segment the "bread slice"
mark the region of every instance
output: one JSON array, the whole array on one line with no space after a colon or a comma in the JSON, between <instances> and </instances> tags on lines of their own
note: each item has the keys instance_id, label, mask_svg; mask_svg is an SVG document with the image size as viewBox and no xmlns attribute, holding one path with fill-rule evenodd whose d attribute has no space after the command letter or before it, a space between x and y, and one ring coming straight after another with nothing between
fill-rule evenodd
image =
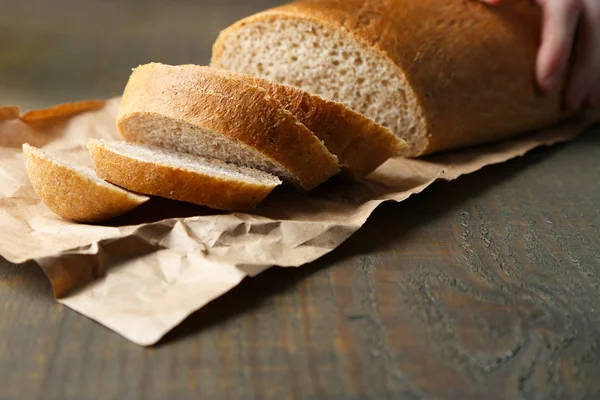
<instances>
[{"instance_id":1,"label":"bread slice","mask_svg":"<svg viewBox=\"0 0 600 400\"><path fill-rule=\"evenodd\" d=\"M340 171L337 159L312 132L262 89L229 76L224 76L207 67L193 66L173 66L153 63L136 68L130 78L123 96L118 117L118 129L126 140L159 146L202 156L212 157L272 173L302 189L309 190L324 182Z\"/></svg>"},{"instance_id":2,"label":"bread slice","mask_svg":"<svg viewBox=\"0 0 600 400\"><path fill-rule=\"evenodd\" d=\"M357 179L363 178L390 158L397 155L406 147L406 143L397 137L387 128L337 102L327 100L321 97L288 85L282 85L272 81L240 73L223 70L218 70L223 74L231 76L266 90L267 94L276 100L288 111L315 134L338 159L343 170L351 177Z\"/></svg>"},{"instance_id":3,"label":"bread slice","mask_svg":"<svg viewBox=\"0 0 600 400\"><path fill-rule=\"evenodd\" d=\"M35 147L24 143L23 148L24 158L28 175L35 191L46 206L60 216L66 219L78 222L100 222L124 214L148 200L148 197L134 194L104 181L96 176L93 171L86 168L75 166L60 160Z\"/></svg>"},{"instance_id":4,"label":"bread slice","mask_svg":"<svg viewBox=\"0 0 600 400\"><path fill-rule=\"evenodd\" d=\"M526 1L511 1L492 8L475 1L418 0L305 0L295 2L246 18L223 31L214 45L211 66L249 74L298 87L328 99L337 101L389 128L407 142L406 156L415 156L492 141L550 124L563 118L559 91L543 96L539 95L533 77L536 52L539 45L540 9Z\"/></svg>"},{"instance_id":5,"label":"bread slice","mask_svg":"<svg viewBox=\"0 0 600 400\"><path fill-rule=\"evenodd\" d=\"M278 178L265 172L249 168L232 165L216 159L211 159L161 148L125 142L112 142L90 139L87 144L98 175L111 182L136 192L202 205L221 210L243 210L255 208L281 182Z\"/></svg>"}]
</instances>

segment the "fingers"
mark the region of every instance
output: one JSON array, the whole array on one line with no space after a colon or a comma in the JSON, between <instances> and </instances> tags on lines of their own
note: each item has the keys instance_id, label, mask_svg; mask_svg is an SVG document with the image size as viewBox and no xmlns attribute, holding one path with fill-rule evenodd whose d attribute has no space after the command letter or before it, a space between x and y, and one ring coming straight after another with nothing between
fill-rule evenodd
<instances>
[{"instance_id":1,"label":"fingers","mask_svg":"<svg viewBox=\"0 0 600 400\"><path fill-rule=\"evenodd\" d=\"M567 74L567 70L574 58L568 84L565 90L565 105L570 110L577 110L585 103L592 107L600 107L600 0L536 0L543 10L543 20L542 41L538 54L536 64L536 75L538 84L543 91L549 91L557 87ZM504 0L479 0L492 6L500 3ZM576 34L578 35L575 45Z\"/></svg>"},{"instance_id":2,"label":"fingers","mask_svg":"<svg viewBox=\"0 0 600 400\"><path fill-rule=\"evenodd\" d=\"M545 0L540 2L543 8L543 20L542 43L538 55L536 67L536 74L539 86L543 91L548 91L556 87L566 72L574 41L577 25L582 7L580 0Z\"/></svg>"},{"instance_id":3,"label":"fingers","mask_svg":"<svg viewBox=\"0 0 600 400\"><path fill-rule=\"evenodd\" d=\"M600 83L600 2L597 0L589 0L583 5L585 6L580 23L578 41L575 51L575 61L571 72L571 76L566 94L566 101L567 107L571 110L579 109L586 101L591 105L598 99L598 83Z\"/></svg>"}]
</instances>

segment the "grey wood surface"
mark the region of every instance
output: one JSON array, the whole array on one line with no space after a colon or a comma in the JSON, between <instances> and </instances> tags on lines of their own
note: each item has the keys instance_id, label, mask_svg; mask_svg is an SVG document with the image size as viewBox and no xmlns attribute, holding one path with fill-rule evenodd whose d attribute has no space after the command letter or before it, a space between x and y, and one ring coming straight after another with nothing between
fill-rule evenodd
<instances>
[{"instance_id":1,"label":"grey wood surface","mask_svg":"<svg viewBox=\"0 0 600 400\"><path fill-rule=\"evenodd\" d=\"M271 269L196 313L155 348L141 348L55 302L46 279L35 265L14 266L0 260L0 399L239 399L367 399L405 398L568 399L600 398L600 210L599 128L571 143L537 150L522 158L489 168L451 183L440 183L404 203L383 205L360 231L331 255L301 269ZM39 107L62 101L119 94L132 67L147 61L207 63L216 32L239 18L276 3L267 1L33 1L0 1L0 102Z\"/></svg>"}]
</instances>

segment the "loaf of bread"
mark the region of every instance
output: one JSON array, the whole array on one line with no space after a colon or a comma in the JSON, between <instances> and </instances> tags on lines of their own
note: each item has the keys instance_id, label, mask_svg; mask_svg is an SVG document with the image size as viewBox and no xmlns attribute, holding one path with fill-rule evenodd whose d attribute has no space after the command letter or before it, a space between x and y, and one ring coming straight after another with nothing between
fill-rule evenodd
<instances>
[{"instance_id":1,"label":"loaf of bread","mask_svg":"<svg viewBox=\"0 0 600 400\"><path fill-rule=\"evenodd\" d=\"M206 158L159 148L124 142L104 141L92 139L87 142L96 172L101 178L135 192L203 205L220 210L247 210L256 207L281 181L276 177L261 171L229 164L219 160Z\"/></svg>"},{"instance_id":2,"label":"loaf of bread","mask_svg":"<svg viewBox=\"0 0 600 400\"><path fill-rule=\"evenodd\" d=\"M224 70L220 72L264 89L268 95L279 102L286 110L290 112L303 124L313 132L338 159L342 168L351 178L358 179L363 178L390 158L398 155L406 146L405 142L397 137L387 128L337 102L327 100L303 90L287 85L282 85L272 81L244 74Z\"/></svg>"},{"instance_id":3,"label":"loaf of bread","mask_svg":"<svg viewBox=\"0 0 600 400\"><path fill-rule=\"evenodd\" d=\"M35 191L44 204L56 214L66 219L78 222L98 222L122 215L150 199L145 196L136 195L102 180L95 175L93 171L67 163L36 148L24 143L23 152L27 173Z\"/></svg>"},{"instance_id":4,"label":"loaf of bread","mask_svg":"<svg viewBox=\"0 0 600 400\"><path fill-rule=\"evenodd\" d=\"M116 124L123 138L132 143L91 140L88 145L98 176L134 192L180 200L224 210L252 209L283 181L309 191L341 171L360 179L401 151L411 157L493 141L564 119L559 92L539 95L533 77L536 50L539 44L540 11L526 1L511 0L494 9L470 0L303 0L263 12L239 22L222 32L214 46L212 68L191 65L171 66L154 63L135 68L125 89ZM24 152L30 179L41 198L58 214L77 221L95 221L118 215L148 200L110 184L81 169L63 163L25 145Z\"/></svg>"},{"instance_id":5,"label":"loaf of bread","mask_svg":"<svg viewBox=\"0 0 600 400\"><path fill-rule=\"evenodd\" d=\"M326 181L340 171L337 159L314 134L261 88L219 73L210 68L190 65L174 66L152 63L137 68L131 76L124 92L117 121L118 129L125 139L225 161L269 172L302 189L309 190Z\"/></svg>"},{"instance_id":6,"label":"loaf of bread","mask_svg":"<svg viewBox=\"0 0 600 400\"><path fill-rule=\"evenodd\" d=\"M525 0L508 1L497 7L488 7L474 0L303 0L257 14L235 24L221 33L214 46L211 66L252 75L295 86L328 99L337 101L389 128L408 143L406 155L415 156L493 141L556 122L564 117L558 92L542 96L537 92L533 74L536 51L539 45L540 13L538 7Z\"/></svg>"}]
</instances>

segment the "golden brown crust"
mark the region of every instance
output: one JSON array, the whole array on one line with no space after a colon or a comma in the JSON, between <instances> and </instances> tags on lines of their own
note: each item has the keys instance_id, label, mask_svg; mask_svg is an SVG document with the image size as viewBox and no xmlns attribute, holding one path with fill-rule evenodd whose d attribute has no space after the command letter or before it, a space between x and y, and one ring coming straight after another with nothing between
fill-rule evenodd
<instances>
[{"instance_id":1,"label":"golden brown crust","mask_svg":"<svg viewBox=\"0 0 600 400\"><path fill-rule=\"evenodd\" d=\"M132 75L124 92L118 118L118 126L121 133L127 140L136 140L133 134L127 131L122 121L134 114L157 114L205 128L249 146L258 151L267 158L281 165L295 177L303 189L310 190L339 172L338 158L331 154L316 136L290 113L283 109L279 103L267 95L265 90L232 78L215 73L212 69L191 65L175 67L159 64L148 64L137 68Z\"/></svg>"},{"instance_id":2,"label":"golden brown crust","mask_svg":"<svg viewBox=\"0 0 600 400\"><path fill-rule=\"evenodd\" d=\"M89 140L88 145L97 174L108 181L136 192L151 195L207 206L214 209L233 211L238 210L246 210L254 208L278 185L274 184L261 184L195 172L150 161L144 161L115 152L98 140Z\"/></svg>"},{"instance_id":3,"label":"golden brown crust","mask_svg":"<svg viewBox=\"0 0 600 400\"><path fill-rule=\"evenodd\" d=\"M398 73L405 76L416 96L426 119L429 143L426 153L462 147L508 137L521 132L556 122L565 117L561 109L561 98L559 90L542 97L537 91L534 78L534 63L540 35L540 10L524 0L513 0L493 9L475 1L465 0L308 0L293 3L252 16L237 23L223 32L215 44L213 52L213 60L218 59L231 32L258 21L272 21L283 18L311 21L318 26L323 25L341 30L360 42L365 43L398 67Z\"/></svg>"},{"instance_id":4,"label":"golden brown crust","mask_svg":"<svg viewBox=\"0 0 600 400\"><path fill-rule=\"evenodd\" d=\"M327 100L300 89L244 74L227 71L222 72L262 88L272 97L324 142L327 148L337 156L345 172L352 178L359 179L367 175L381 165L391 157L398 155L406 146L405 142L393 134L389 129L382 126L339 103Z\"/></svg>"},{"instance_id":5,"label":"golden brown crust","mask_svg":"<svg viewBox=\"0 0 600 400\"><path fill-rule=\"evenodd\" d=\"M102 108L107 102L103 100L85 100L87 101L74 102L61 104L44 109L34 110L29 110L20 116L20 120L26 123L40 123L44 121L69 117L83 112L96 110Z\"/></svg>"},{"instance_id":6,"label":"golden brown crust","mask_svg":"<svg viewBox=\"0 0 600 400\"><path fill-rule=\"evenodd\" d=\"M102 184L85 175L68 165L51 158L39 149L26 144L22 147L28 175L34 189L44 204L55 213L64 218L78 222L100 222L126 213L149 199L145 196L135 195L112 185Z\"/></svg>"},{"instance_id":7,"label":"golden brown crust","mask_svg":"<svg viewBox=\"0 0 600 400\"><path fill-rule=\"evenodd\" d=\"M0 121L11 120L13 120L18 118L20 114L20 108L17 106L2 106L4 107L0 107Z\"/></svg>"}]
</instances>

